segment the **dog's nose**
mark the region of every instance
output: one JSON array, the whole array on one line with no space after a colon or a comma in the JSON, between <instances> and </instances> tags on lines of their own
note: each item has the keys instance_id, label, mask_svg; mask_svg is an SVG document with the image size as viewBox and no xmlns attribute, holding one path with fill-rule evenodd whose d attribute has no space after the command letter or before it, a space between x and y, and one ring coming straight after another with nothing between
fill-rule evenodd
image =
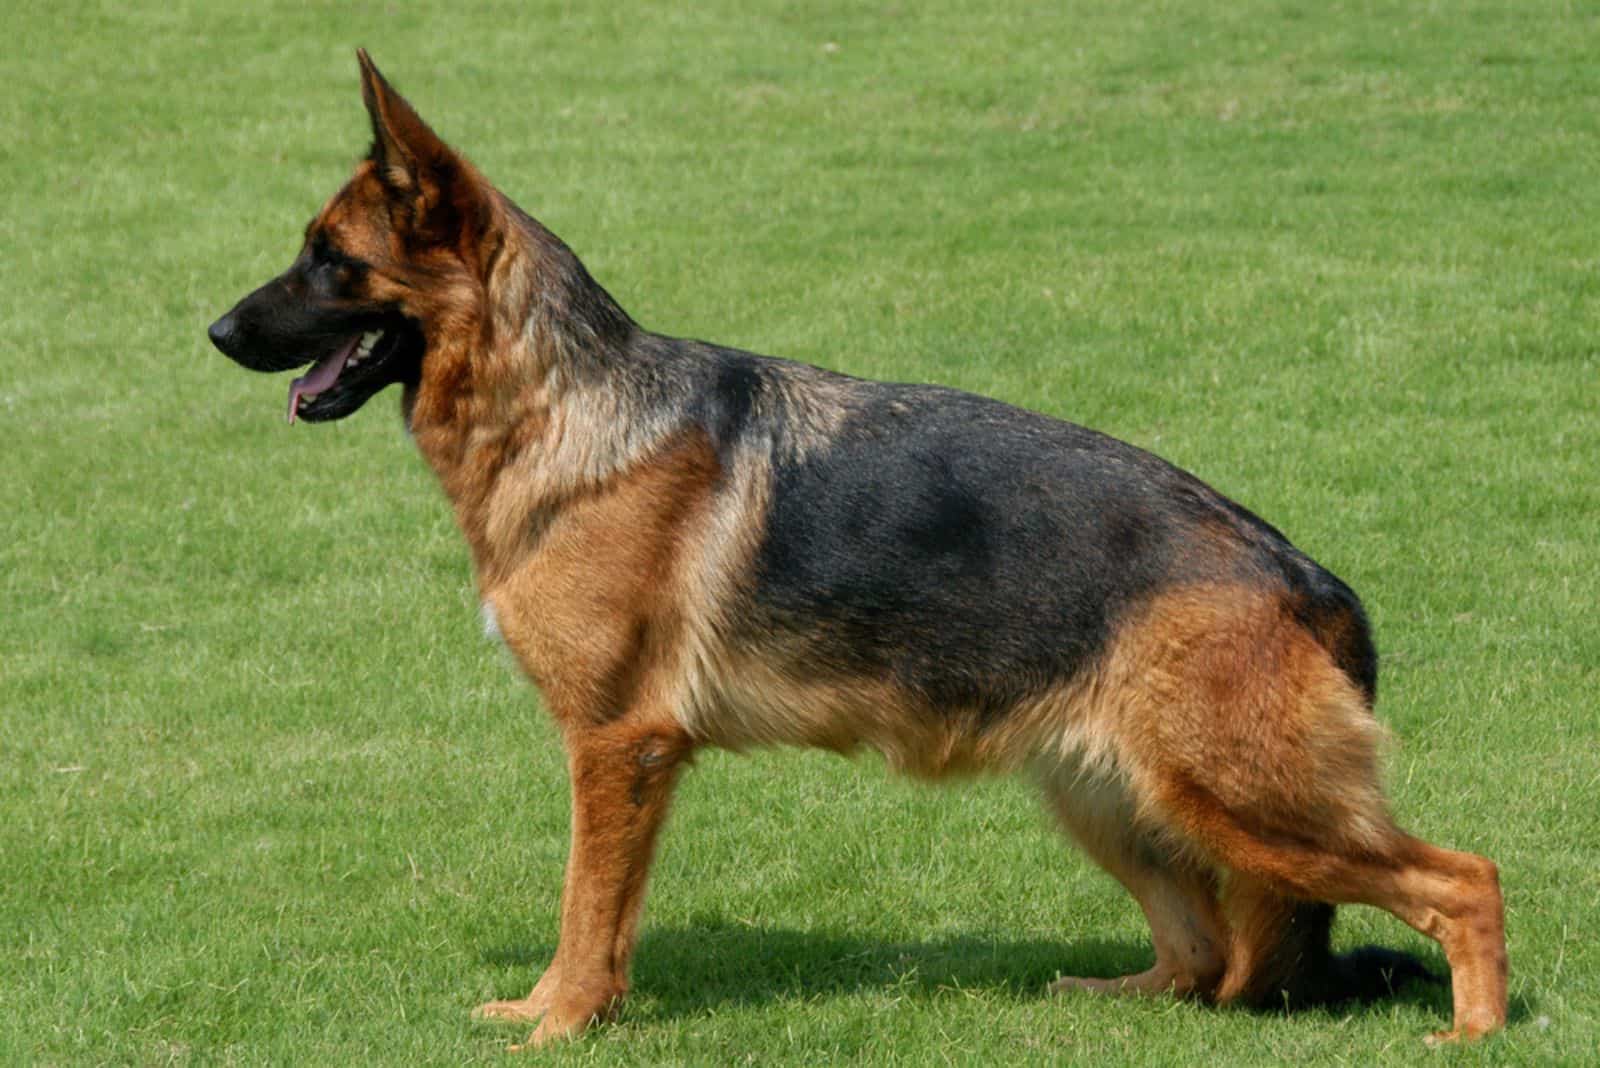
<instances>
[{"instance_id":1,"label":"dog's nose","mask_svg":"<svg viewBox=\"0 0 1600 1068\"><path fill-rule=\"evenodd\" d=\"M237 333L237 325L235 317L231 314L226 314L208 327L208 337L216 348L225 354L229 354L229 347Z\"/></svg>"}]
</instances>

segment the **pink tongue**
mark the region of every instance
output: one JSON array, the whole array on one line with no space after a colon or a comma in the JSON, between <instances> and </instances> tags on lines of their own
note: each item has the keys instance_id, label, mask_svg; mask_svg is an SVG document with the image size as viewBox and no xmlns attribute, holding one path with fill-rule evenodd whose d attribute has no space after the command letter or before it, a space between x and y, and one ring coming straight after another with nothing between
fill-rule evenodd
<instances>
[{"instance_id":1,"label":"pink tongue","mask_svg":"<svg viewBox=\"0 0 1600 1068\"><path fill-rule=\"evenodd\" d=\"M300 397L304 394L314 394L321 393L333 384L360 341L359 334L339 349L316 363L309 373L293 380L290 386L288 400L288 423L294 424Z\"/></svg>"}]
</instances>

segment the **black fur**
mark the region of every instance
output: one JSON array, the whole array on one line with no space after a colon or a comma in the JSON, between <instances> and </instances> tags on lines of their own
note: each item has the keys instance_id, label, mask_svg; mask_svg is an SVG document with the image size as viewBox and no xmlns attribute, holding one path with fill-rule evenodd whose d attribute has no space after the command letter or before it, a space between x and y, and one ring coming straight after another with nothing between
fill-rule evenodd
<instances>
[{"instance_id":1,"label":"black fur","mask_svg":"<svg viewBox=\"0 0 1600 1068\"><path fill-rule=\"evenodd\" d=\"M1104 648L1121 614L1156 589L1227 580L1275 590L1302 611L1315 635L1323 618L1343 614L1370 652L1359 604L1344 584L1296 550L1280 533L1192 476L1142 450L1082 427L950 389L851 381L851 411L828 445L774 461L773 508L757 564L754 596L763 625L807 644L810 662L829 664L842 674L890 676L937 707L991 717L1029 694L1071 678ZM1335 657L1365 687L1376 658ZM751 391L749 370L740 371L737 394Z\"/></svg>"}]
</instances>

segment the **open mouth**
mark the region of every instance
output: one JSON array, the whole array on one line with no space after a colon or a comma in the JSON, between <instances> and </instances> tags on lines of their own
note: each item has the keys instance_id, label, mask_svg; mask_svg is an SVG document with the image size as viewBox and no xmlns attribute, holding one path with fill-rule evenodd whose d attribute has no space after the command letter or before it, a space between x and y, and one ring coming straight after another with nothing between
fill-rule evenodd
<instances>
[{"instance_id":1,"label":"open mouth","mask_svg":"<svg viewBox=\"0 0 1600 1068\"><path fill-rule=\"evenodd\" d=\"M294 379L289 386L287 414L288 422L292 424L299 418L314 422L336 419L352 412L379 390L406 377L396 355L403 350L414 351L420 356L420 336L410 322L369 330L354 336L317 361L307 373Z\"/></svg>"}]
</instances>

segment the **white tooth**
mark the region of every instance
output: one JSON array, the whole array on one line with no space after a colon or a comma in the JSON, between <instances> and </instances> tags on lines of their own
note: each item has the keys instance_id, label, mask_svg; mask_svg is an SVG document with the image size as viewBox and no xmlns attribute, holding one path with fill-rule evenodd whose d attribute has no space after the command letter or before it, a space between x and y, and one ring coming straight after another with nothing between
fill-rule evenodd
<instances>
[{"instance_id":1,"label":"white tooth","mask_svg":"<svg viewBox=\"0 0 1600 1068\"><path fill-rule=\"evenodd\" d=\"M359 353L363 356L370 354L374 346L382 336L382 331L374 331L363 334L359 346Z\"/></svg>"}]
</instances>

